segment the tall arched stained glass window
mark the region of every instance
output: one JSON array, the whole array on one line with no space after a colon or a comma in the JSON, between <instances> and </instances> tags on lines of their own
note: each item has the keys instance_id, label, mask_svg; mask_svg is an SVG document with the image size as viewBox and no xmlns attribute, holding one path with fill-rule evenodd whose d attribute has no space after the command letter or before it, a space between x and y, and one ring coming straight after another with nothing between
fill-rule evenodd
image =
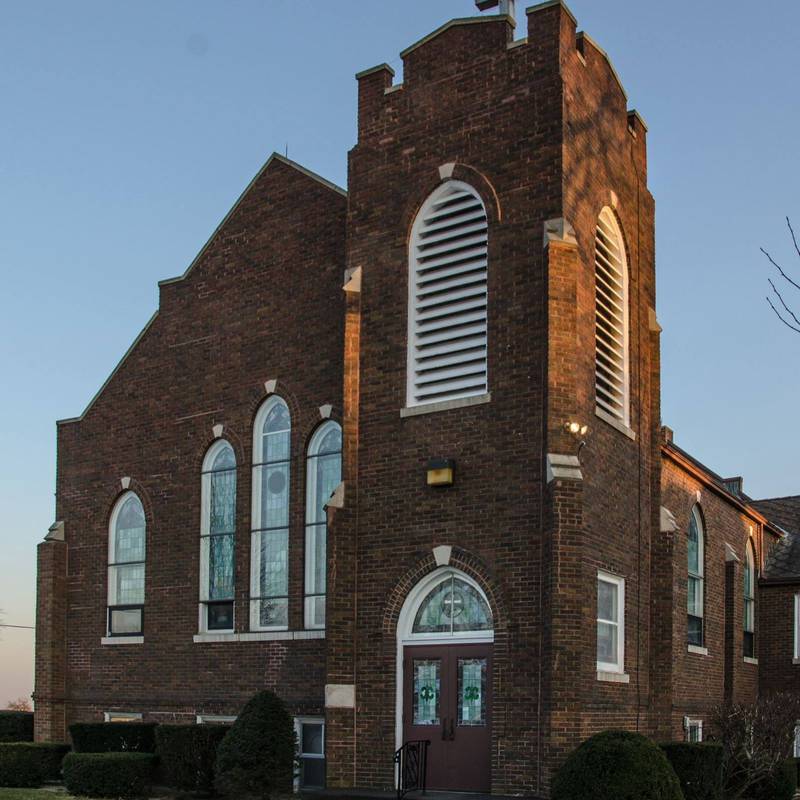
<instances>
[{"instance_id":1,"label":"tall arched stained glass window","mask_svg":"<svg viewBox=\"0 0 800 800\"><path fill-rule=\"evenodd\" d=\"M747 542L744 570L744 595L743 618L743 657L748 658L755 658L755 580L756 576L754 547L752 541Z\"/></svg>"},{"instance_id":2,"label":"tall arched stained glass window","mask_svg":"<svg viewBox=\"0 0 800 800\"><path fill-rule=\"evenodd\" d=\"M233 449L227 441L220 440L209 448L203 463L201 491L202 498L201 527L200 623L202 631L232 631L234 627L234 562L236 519L236 491L237 487L236 460Z\"/></svg>"},{"instance_id":3,"label":"tall arched stained glass window","mask_svg":"<svg viewBox=\"0 0 800 800\"><path fill-rule=\"evenodd\" d=\"M288 407L282 399L273 395L261 406L255 420L253 450L253 486L251 562L251 594L250 627L255 630L288 628L288 574L290 450L291 422Z\"/></svg>"},{"instance_id":4,"label":"tall arched stained glass window","mask_svg":"<svg viewBox=\"0 0 800 800\"><path fill-rule=\"evenodd\" d=\"M699 509L696 505L691 511L688 534L688 565L687 608L688 644L697 647L702 647L704 639L704 555L705 539L703 522Z\"/></svg>"},{"instance_id":5,"label":"tall arched stained glass window","mask_svg":"<svg viewBox=\"0 0 800 800\"><path fill-rule=\"evenodd\" d=\"M143 631L143 613L145 598L146 523L143 506L138 496L133 492L126 492L117 502L111 515L109 526L108 607L108 636L124 636L141 635Z\"/></svg>"},{"instance_id":6,"label":"tall arched stained glass window","mask_svg":"<svg viewBox=\"0 0 800 800\"><path fill-rule=\"evenodd\" d=\"M342 434L340 426L336 422L330 421L319 427L309 443L307 461L306 531L305 546L305 628L323 628L325 623L326 586L327 576L327 517L325 505L341 480Z\"/></svg>"}]
</instances>

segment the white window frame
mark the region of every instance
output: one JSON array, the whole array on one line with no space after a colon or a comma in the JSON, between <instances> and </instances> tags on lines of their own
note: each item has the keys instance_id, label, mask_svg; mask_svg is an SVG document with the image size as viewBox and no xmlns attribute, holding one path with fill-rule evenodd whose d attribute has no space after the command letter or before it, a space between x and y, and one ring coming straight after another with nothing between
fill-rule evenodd
<instances>
[{"instance_id":1,"label":"white window frame","mask_svg":"<svg viewBox=\"0 0 800 800\"><path fill-rule=\"evenodd\" d=\"M235 451L230 442L225 439L219 439L209 447L203 461L201 473L201 524L199 606L199 633L229 634L235 630L235 597L228 601L218 602L231 602L233 607L231 628L208 630L208 605L211 601L203 597L207 592L209 573L209 550L204 547L205 540L210 536L210 516L211 496L210 492L211 476L211 469L216 458L223 449L228 448L233 452L237 482L236 491L234 495L234 506L236 507L238 496L238 464ZM235 553L236 539L235 522L234 523L234 555ZM235 559L234 561L234 586L235 582Z\"/></svg>"},{"instance_id":2,"label":"white window frame","mask_svg":"<svg viewBox=\"0 0 800 800\"><path fill-rule=\"evenodd\" d=\"M800 664L800 593L794 595L794 645L793 660L795 664Z\"/></svg>"},{"instance_id":3,"label":"white window frame","mask_svg":"<svg viewBox=\"0 0 800 800\"><path fill-rule=\"evenodd\" d=\"M800 758L800 722L799 720L795 727L794 731L793 754L794 758Z\"/></svg>"},{"instance_id":4,"label":"white window frame","mask_svg":"<svg viewBox=\"0 0 800 800\"><path fill-rule=\"evenodd\" d=\"M221 725L228 724L232 724L237 720L237 716L205 714L196 714L196 724L217 724Z\"/></svg>"},{"instance_id":5,"label":"white window frame","mask_svg":"<svg viewBox=\"0 0 800 800\"><path fill-rule=\"evenodd\" d=\"M317 508L318 500L317 494L319 487L316 480L314 468L319 457L319 449L323 440L329 431L335 427L342 431L339 423L333 420L328 420L316 429L309 442L306 454L306 494L305 539L304 594L304 628L309 629L326 629L325 620L318 622L314 617L315 601L321 595L308 593L316 571L316 557L315 538L323 526L312 519L312 513ZM326 564L325 592L322 596L327 600L327 566ZM325 524L323 534L326 538L326 558L327 556L327 524ZM342 450L339 450L341 479L341 470Z\"/></svg>"},{"instance_id":6,"label":"white window frame","mask_svg":"<svg viewBox=\"0 0 800 800\"><path fill-rule=\"evenodd\" d=\"M406 409L428 407L432 410L453 407L488 397L489 389L489 346L488 314L489 300L488 283L489 261L489 216L483 199L475 187L463 181L447 180L438 187L428 196L415 217L408 245L408 280L406 382ZM440 201L445 194L453 190L468 192L479 201L484 214L486 227L486 265L487 285L485 294L487 313L482 333L475 331L474 336L483 335L486 347L484 367L485 378L483 387L478 390L467 388L463 391L454 390L446 397L418 400L415 396L415 388L417 371L415 360L418 338L415 330L419 315L418 306L417 277L419 270L419 262L417 256L417 243L425 221L425 217L433 205Z\"/></svg>"},{"instance_id":7,"label":"white window frame","mask_svg":"<svg viewBox=\"0 0 800 800\"><path fill-rule=\"evenodd\" d=\"M597 575L597 583L602 582L615 585L618 593L617 602L618 620L599 619L599 609L596 608L596 624L600 622L616 624L618 633L617 640L617 663L605 662L597 658L596 667L598 673L625 674L624 664L625 644L625 579L621 577L599 569ZM595 603L597 592L597 585L595 585ZM597 652L597 640L596 642L596 654Z\"/></svg>"},{"instance_id":8,"label":"white window frame","mask_svg":"<svg viewBox=\"0 0 800 800\"><path fill-rule=\"evenodd\" d=\"M135 491L127 490L117 500L109 517L108 538L107 585L106 637L110 639L142 638L144 633L144 612L146 597L146 586L147 570L146 566L147 552L147 520L142 500ZM140 613L140 632L134 633L111 634L111 608L124 608L126 604L117 603L116 582L112 577L115 573L115 569L120 565L116 565L116 527L119 516L125 504L133 496L140 504L145 521L143 561L139 562L125 562L132 564L142 563L144 577L143 596Z\"/></svg>"},{"instance_id":9,"label":"white window frame","mask_svg":"<svg viewBox=\"0 0 800 800\"><path fill-rule=\"evenodd\" d=\"M253 426L252 476L251 487L251 563L249 611L250 631L285 631L289 629L290 599L288 595L290 590L289 579L291 538L290 533L291 521L292 453L291 444L292 428L291 411L285 399L278 395L272 394L262 403L256 415ZM285 405L289 418L289 448L287 462L287 519L285 528L275 528L275 532L285 530L287 538L287 625L260 626L260 621L259 604L261 599L260 576L261 551L259 546L262 534L261 505L261 485L259 469L264 468L263 437L263 426L270 411L278 404Z\"/></svg>"},{"instance_id":10,"label":"white window frame","mask_svg":"<svg viewBox=\"0 0 800 800\"><path fill-rule=\"evenodd\" d=\"M703 720L686 717L685 720L685 739L687 743L692 743L691 732L692 728L696 728L698 732L698 737L695 743L703 743Z\"/></svg>"},{"instance_id":11,"label":"white window frame","mask_svg":"<svg viewBox=\"0 0 800 800\"><path fill-rule=\"evenodd\" d=\"M108 723L123 722L141 722L143 718L143 714L140 712L130 712L104 711L104 722Z\"/></svg>"},{"instance_id":12,"label":"white window frame","mask_svg":"<svg viewBox=\"0 0 800 800\"><path fill-rule=\"evenodd\" d=\"M297 792L302 788L300 784L302 771L300 763L302 759L320 760L325 761L326 729L325 718L320 716L299 716L294 718L294 723L297 746L297 752L296 756L298 767L294 782L294 791ZM322 754L305 754L302 750L302 726L306 724L322 725Z\"/></svg>"}]
</instances>

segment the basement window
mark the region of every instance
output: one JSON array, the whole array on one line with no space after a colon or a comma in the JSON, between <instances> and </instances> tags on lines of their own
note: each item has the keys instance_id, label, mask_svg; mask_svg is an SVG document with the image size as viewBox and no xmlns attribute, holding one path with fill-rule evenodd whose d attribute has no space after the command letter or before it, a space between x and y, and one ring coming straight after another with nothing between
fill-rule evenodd
<instances>
[{"instance_id":1,"label":"basement window","mask_svg":"<svg viewBox=\"0 0 800 800\"><path fill-rule=\"evenodd\" d=\"M701 720L687 718L685 723L686 737L686 741L690 743L699 743L703 741L703 721Z\"/></svg>"},{"instance_id":2,"label":"basement window","mask_svg":"<svg viewBox=\"0 0 800 800\"><path fill-rule=\"evenodd\" d=\"M296 788L300 789L313 788L324 788L326 769L324 741L325 731L324 719L319 717L296 717L295 722L295 729L297 737L298 749L299 774L296 780Z\"/></svg>"},{"instance_id":3,"label":"basement window","mask_svg":"<svg viewBox=\"0 0 800 800\"><path fill-rule=\"evenodd\" d=\"M105 711L104 714L104 722L109 723L121 723L142 722L143 715L139 712Z\"/></svg>"}]
</instances>

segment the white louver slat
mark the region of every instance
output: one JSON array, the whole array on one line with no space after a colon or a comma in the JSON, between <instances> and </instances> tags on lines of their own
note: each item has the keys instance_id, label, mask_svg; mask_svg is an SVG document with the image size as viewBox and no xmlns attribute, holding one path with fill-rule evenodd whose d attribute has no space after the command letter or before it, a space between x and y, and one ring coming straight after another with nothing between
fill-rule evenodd
<instances>
[{"instance_id":1,"label":"white louver slat","mask_svg":"<svg viewBox=\"0 0 800 800\"><path fill-rule=\"evenodd\" d=\"M471 186L457 181L449 181L434 192L420 211L412 232L409 261L408 405L412 406L486 394L487 390L487 279L488 223L483 202Z\"/></svg>"},{"instance_id":2,"label":"white louver slat","mask_svg":"<svg viewBox=\"0 0 800 800\"><path fill-rule=\"evenodd\" d=\"M599 409L629 425L628 284L627 266L621 230L614 213L606 207L601 213L597 224L595 241L596 313L596 402Z\"/></svg>"}]
</instances>

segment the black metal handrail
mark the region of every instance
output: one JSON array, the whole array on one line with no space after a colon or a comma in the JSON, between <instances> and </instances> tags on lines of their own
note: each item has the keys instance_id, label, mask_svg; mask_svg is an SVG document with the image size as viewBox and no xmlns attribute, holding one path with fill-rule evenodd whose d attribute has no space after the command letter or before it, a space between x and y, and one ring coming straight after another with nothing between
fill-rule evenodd
<instances>
[{"instance_id":1,"label":"black metal handrail","mask_svg":"<svg viewBox=\"0 0 800 800\"><path fill-rule=\"evenodd\" d=\"M398 766L397 773L397 800L401 800L410 791L420 790L425 794L427 781L427 754L430 740L413 740L404 743L395 753L394 762Z\"/></svg>"}]
</instances>

